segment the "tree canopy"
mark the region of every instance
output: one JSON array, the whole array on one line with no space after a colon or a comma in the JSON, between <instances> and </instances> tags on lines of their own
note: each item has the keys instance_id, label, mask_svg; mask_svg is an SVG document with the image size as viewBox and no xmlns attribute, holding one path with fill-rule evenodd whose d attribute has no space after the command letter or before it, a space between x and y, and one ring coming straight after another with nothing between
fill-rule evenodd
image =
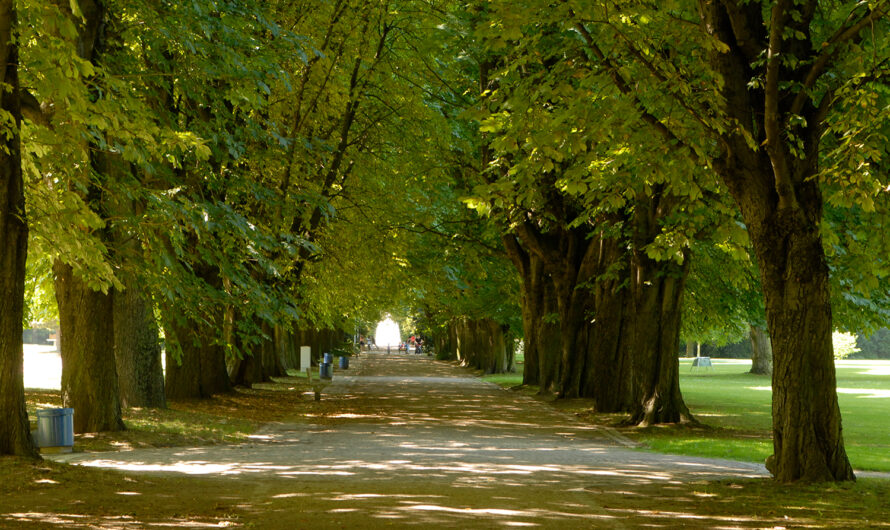
<instances>
[{"instance_id":1,"label":"tree canopy","mask_svg":"<svg viewBox=\"0 0 890 530\"><path fill-rule=\"evenodd\" d=\"M3 105L7 146L0 162L5 287L14 299L0 338L2 405L22 418L19 333L23 319L53 314L53 291L62 328L64 398L84 410L81 428L121 428L117 377L112 369L85 370L159 355L158 332L165 336L167 397L204 397L275 375L290 367L296 342L330 345L388 313L403 315L444 346L457 330L508 355L505 337L522 336L525 348L524 380L563 397L592 397L600 411L627 413L631 424L695 421L680 394L676 362L680 339L721 342L767 327L775 350L772 471L780 481L850 479L836 400L831 333L836 330L869 332L885 325L888 312L888 154L890 150L890 3L816 0L619 2L348 0L286 2L77 0L2 3L0 33L9 61ZM34 453L25 436L0 429L1 452ZM145 337L131 353L114 336ZM160 378L160 362L140 364Z\"/></svg>"}]
</instances>

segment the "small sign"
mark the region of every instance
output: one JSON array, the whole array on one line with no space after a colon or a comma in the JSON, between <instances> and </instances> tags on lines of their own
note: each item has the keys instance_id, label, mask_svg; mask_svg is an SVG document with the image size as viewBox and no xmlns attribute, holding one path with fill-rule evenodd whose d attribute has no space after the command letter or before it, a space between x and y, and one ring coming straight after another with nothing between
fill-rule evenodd
<instances>
[{"instance_id":1,"label":"small sign","mask_svg":"<svg viewBox=\"0 0 890 530\"><path fill-rule=\"evenodd\" d=\"M307 368L311 368L311 346L301 346L300 351L300 370L304 372Z\"/></svg>"}]
</instances>

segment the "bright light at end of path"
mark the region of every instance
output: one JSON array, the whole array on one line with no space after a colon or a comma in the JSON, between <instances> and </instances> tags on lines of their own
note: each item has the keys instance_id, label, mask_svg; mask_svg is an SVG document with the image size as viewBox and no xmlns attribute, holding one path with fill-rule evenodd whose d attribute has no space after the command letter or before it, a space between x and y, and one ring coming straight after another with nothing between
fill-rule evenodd
<instances>
[{"instance_id":1,"label":"bright light at end of path","mask_svg":"<svg viewBox=\"0 0 890 530\"><path fill-rule=\"evenodd\" d=\"M399 327L397 323L387 316L386 319L378 323L375 334L375 343L378 347L397 346L401 343Z\"/></svg>"}]
</instances>

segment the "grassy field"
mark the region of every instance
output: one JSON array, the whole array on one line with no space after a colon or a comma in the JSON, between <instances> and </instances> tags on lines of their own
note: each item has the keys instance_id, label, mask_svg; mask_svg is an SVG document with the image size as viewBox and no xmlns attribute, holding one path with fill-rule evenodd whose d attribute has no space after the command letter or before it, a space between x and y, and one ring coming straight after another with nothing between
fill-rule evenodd
<instances>
[{"instance_id":1,"label":"grassy field","mask_svg":"<svg viewBox=\"0 0 890 530\"><path fill-rule=\"evenodd\" d=\"M749 360L713 359L713 369L691 368L691 359L680 359L681 386L684 397L693 414L705 424L706 428L670 427L654 427L643 429L622 429L623 434L643 443L649 449L661 452L763 462L772 452L770 429L771 413L771 393L769 377L748 374ZM845 443L849 457L855 469L890 472L890 433L887 428L890 411L890 361L837 361L838 396L842 413ZM485 378L505 387L521 383L521 374L493 375ZM594 421L614 424L615 416L580 413L576 406L574 411Z\"/></svg>"}]
</instances>

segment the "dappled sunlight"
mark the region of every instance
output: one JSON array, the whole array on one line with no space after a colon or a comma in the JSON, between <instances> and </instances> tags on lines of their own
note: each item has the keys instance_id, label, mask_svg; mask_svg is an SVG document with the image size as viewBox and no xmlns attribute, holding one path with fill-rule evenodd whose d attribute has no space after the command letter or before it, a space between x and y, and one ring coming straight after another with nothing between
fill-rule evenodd
<instances>
[{"instance_id":1,"label":"dappled sunlight","mask_svg":"<svg viewBox=\"0 0 890 530\"><path fill-rule=\"evenodd\" d=\"M600 427L585 425L545 404L463 375L453 367L411 356L367 354L358 357L348 375L336 374L326 396L326 409L295 410L293 415L311 423L271 423L240 444L172 449L145 449L113 454L76 454L56 458L94 467L152 473L159 477L224 477L239 499L232 502L248 521L275 521L279 528L413 526L486 527L601 527L626 526L673 527L684 525L715 527L775 526L785 519L753 516L710 515L703 508L718 502L732 510L733 505L727 497L689 487L690 483L723 479L758 479L768 475L761 464L657 454L626 449ZM118 499L139 499L128 486L118 490Z\"/></svg>"},{"instance_id":2,"label":"dappled sunlight","mask_svg":"<svg viewBox=\"0 0 890 530\"><path fill-rule=\"evenodd\" d=\"M679 456L669 471L644 453L616 448L602 428L575 423L569 415L553 414L547 405L523 398L521 405L505 398L505 391L472 377L416 376L417 365L438 369L436 363L403 356L364 355L350 376L334 377L330 400L337 400L335 412L316 417L325 425L278 424L252 436L247 444L178 450L136 451L131 459L113 459L102 455L72 457L84 465L126 470L194 475L245 476L274 476L285 478L348 476L357 483L374 481L394 475L406 480L442 479L462 488L489 489L514 476L524 484L548 485L589 478L616 480L638 484L675 484L691 478L758 477L765 474L758 464L729 464ZM391 371L391 375L359 376L362 365L375 367L375 375Z\"/></svg>"},{"instance_id":3,"label":"dappled sunlight","mask_svg":"<svg viewBox=\"0 0 890 530\"><path fill-rule=\"evenodd\" d=\"M853 395L860 398L890 398L890 390L882 389L860 388L856 388L838 387L836 390L838 394ZM764 386L760 386L756 387L745 387L750 390L771 392L773 388Z\"/></svg>"},{"instance_id":4,"label":"dappled sunlight","mask_svg":"<svg viewBox=\"0 0 890 530\"><path fill-rule=\"evenodd\" d=\"M881 367L869 368L871 369L861 372L857 372L860 374L867 375L890 376L890 366L882 366Z\"/></svg>"},{"instance_id":5,"label":"dappled sunlight","mask_svg":"<svg viewBox=\"0 0 890 530\"><path fill-rule=\"evenodd\" d=\"M856 388L838 387L836 390L838 394L852 395L861 398L890 398L890 390L882 389ZM745 387L750 390L761 391L772 391L771 387L760 386L758 387Z\"/></svg>"},{"instance_id":6,"label":"dappled sunlight","mask_svg":"<svg viewBox=\"0 0 890 530\"><path fill-rule=\"evenodd\" d=\"M149 526L154 527L207 529L218 528L231 528L239 525L234 521L227 520L219 521L203 521L198 519L178 517L162 521L148 521L128 515L100 516L64 513L39 512L25 512L21 513L12 513L0 515L0 523L5 519L9 522L28 523L45 527L101 529L125 529L130 528L139 529Z\"/></svg>"},{"instance_id":7,"label":"dappled sunlight","mask_svg":"<svg viewBox=\"0 0 890 530\"><path fill-rule=\"evenodd\" d=\"M299 502L291 505L303 515L307 506L314 506L311 521L326 514L357 514L356 527L378 527L373 521L379 521L383 527L391 524L421 528L436 527L485 528L508 527L587 528L641 527L662 528L692 527L713 528L827 527L850 526L855 520L823 519L816 510L792 505L765 513L753 513L744 506L751 497L739 499L733 486L718 493L698 492L684 484L670 485L654 485L638 490L622 489L616 480L593 487L568 487L559 480L535 490L534 498L527 496L529 485L522 483L493 483L497 488L497 495L456 495L454 488L447 495L429 494L438 487L427 483L408 482L407 489L415 489L414 493L378 493L361 489L318 491L310 493L280 493L270 497L271 504L258 499L251 508L264 519L286 517L289 512L281 503L299 498ZM315 522L314 527L327 527Z\"/></svg>"},{"instance_id":8,"label":"dappled sunlight","mask_svg":"<svg viewBox=\"0 0 890 530\"><path fill-rule=\"evenodd\" d=\"M333 458L309 457L307 461L290 464L259 461L247 462L211 462L204 460L166 462L145 460L136 462L108 459L82 460L81 465L127 471L171 473L190 475L217 475L226 476L259 474L286 477L307 476L349 476L357 480L377 480L379 476L394 474L401 477L421 479L428 476L449 477L457 483L467 477L466 487L485 487L477 481L480 476L492 477L518 475L535 478L535 482L544 483L559 482L573 476L578 477L588 476L617 478L642 484L659 483L674 483L683 480L682 475L710 476L743 475L745 470L728 466L722 467L692 461L676 463L687 472L661 472L654 465L632 464L615 466L572 464L537 464L519 461L513 457L505 457L503 462L489 456L486 462L471 461L480 455L453 453L438 455L439 459L426 458L426 454L415 454L410 459L373 461L356 459L340 460ZM754 477L759 475L748 470L747 476Z\"/></svg>"},{"instance_id":9,"label":"dappled sunlight","mask_svg":"<svg viewBox=\"0 0 890 530\"><path fill-rule=\"evenodd\" d=\"M890 360L877 360L873 359L863 360L845 360L838 360L834 363L838 369L844 369L857 370L855 373L859 375L886 376L890 376ZM861 371L858 369L866 369Z\"/></svg>"},{"instance_id":10,"label":"dappled sunlight","mask_svg":"<svg viewBox=\"0 0 890 530\"><path fill-rule=\"evenodd\" d=\"M652 520L653 524L658 521L671 527L683 526L697 522L710 521L733 525L742 524L755 524L763 521L763 519L755 515L745 516L725 516L705 515L667 510L653 510L625 509L623 510L615 510L615 514L623 514L635 516L636 518L643 517Z\"/></svg>"},{"instance_id":11,"label":"dappled sunlight","mask_svg":"<svg viewBox=\"0 0 890 530\"><path fill-rule=\"evenodd\" d=\"M837 394L849 394L861 398L890 398L890 390L880 389L870 389L848 388L837 388Z\"/></svg>"}]
</instances>

